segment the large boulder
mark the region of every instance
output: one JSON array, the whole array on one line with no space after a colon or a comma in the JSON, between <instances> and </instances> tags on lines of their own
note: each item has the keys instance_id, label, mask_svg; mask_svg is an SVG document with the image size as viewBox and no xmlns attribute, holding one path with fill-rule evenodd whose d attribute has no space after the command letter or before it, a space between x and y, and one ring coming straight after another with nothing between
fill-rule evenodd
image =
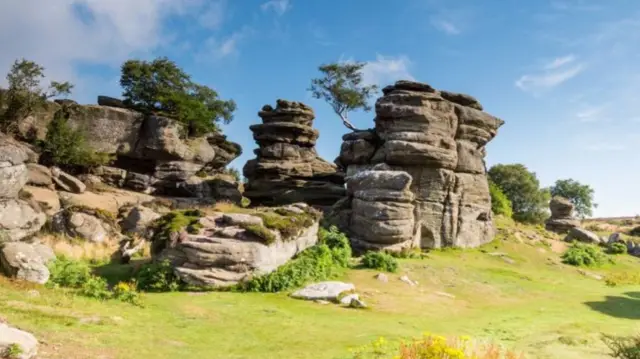
<instances>
[{"instance_id":1,"label":"large boulder","mask_svg":"<svg viewBox=\"0 0 640 359\"><path fill-rule=\"evenodd\" d=\"M33 163L30 163L26 165L28 173L28 179L27 183L31 185L38 186L43 186L48 187L53 185L52 175L50 169L45 166Z\"/></svg>"},{"instance_id":2,"label":"large boulder","mask_svg":"<svg viewBox=\"0 0 640 359\"><path fill-rule=\"evenodd\" d=\"M56 167L52 167L51 170L52 179L56 186L62 190L73 193L83 193L86 189L86 185L82 181L75 177L63 171Z\"/></svg>"},{"instance_id":3,"label":"large boulder","mask_svg":"<svg viewBox=\"0 0 640 359\"><path fill-rule=\"evenodd\" d=\"M119 223L123 233L130 234L136 234L144 236L147 233L148 227L151 223L160 217L160 215L151 209L143 206L135 206L126 211L124 217Z\"/></svg>"},{"instance_id":4,"label":"large boulder","mask_svg":"<svg viewBox=\"0 0 640 359\"><path fill-rule=\"evenodd\" d=\"M59 192L60 200L63 208L72 207L81 207L100 210L108 212L114 215L118 214L120 209L126 206L145 204L154 201L154 197L146 194L123 190L115 190L107 192L96 193L92 192L86 192L79 194L64 192Z\"/></svg>"},{"instance_id":5,"label":"large boulder","mask_svg":"<svg viewBox=\"0 0 640 359\"><path fill-rule=\"evenodd\" d=\"M28 178L28 174L25 162L29 161L29 153L25 147L16 141L5 135L0 133L0 198L15 198L21 189L27 182Z\"/></svg>"},{"instance_id":6,"label":"large boulder","mask_svg":"<svg viewBox=\"0 0 640 359\"><path fill-rule=\"evenodd\" d=\"M348 179L371 169L376 164L386 164L390 170L406 172L412 179L409 191L400 192L383 189L366 197L373 202L380 201L381 196L394 202L409 203L414 206L413 216L415 223L411 233L418 237L419 246L423 248L456 247L475 247L492 240L495 231L492 224L491 202L484 160L486 144L496 136L498 128L503 125L503 121L483 111L479 102L471 96L444 91L438 91L427 84L409 81L398 81L395 85L386 87L376 103L375 129L359 131L344 136L340 154L336 161L346 173ZM361 208L362 202L353 200L351 204L351 218L360 216L353 211L354 206ZM408 229L411 218L405 205L404 214ZM376 208L370 208L368 213L374 213ZM364 228L359 219L358 226ZM394 213L400 213L394 206Z\"/></svg>"},{"instance_id":7,"label":"large boulder","mask_svg":"<svg viewBox=\"0 0 640 359\"><path fill-rule=\"evenodd\" d=\"M4 233L4 241L19 241L32 235L38 232L45 223L46 219L45 213L39 212L25 201L16 199L0 199L0 232Z\"/></svg>"},{"instance_id":8,"label":"large boulder","mask_svg":"<svg viewBox=\"0 0 640 359\"><path fill-rule=\"evenodd\" d=\"M571 228L568 233L564 240L567 242L571 242L576 241L589 244L593 244L597 245L606 243L606 240L602 241L598 235L585 229L575 227L577 228Z\"/></svg>"},{"instance_id":9,"label":"large boulder","mask_svg":"<svg viewBox=\"0 0 640 359\"><path fill-rule=\"evenodd\" d=\"M197 219L190 219L198 224L187 231L186 225L170 233L158 233L152 245L152 253L156 260L169 259L174 267L174 271L183 281L192 285L208 287L226 287L248 280L255 276L270 273L302 251L317 243L319 225L317 220L318 214L311 209L306 209L306 214L310 220L308 226L302 226L294 233L284 233L264 227L259 216L234 214L228 215L218 213ZM176 215L169 214L158 221L162 221L175 219Z\"/></svg>"},{"instance_id":10,"label":"large boulder","mask_svg":"<svg viewBox=\"0 0 640 359\"><path fill-rule=\"evenodd\" d=\"M315 115L311 108L302 103L278 100L276 108L267 105L258 113L263 123L250 126L254 139L259 147L254 151L258 157L247 162L242 171L248 181L245 186L244 196L250 199L252 204L261 205L279 205L300 202L305 202L313 205L326 206L332 205L344 196L344 176L335 165L324 160L318 156L315 147L319 132L312 127Z\"/></svg>"},{"instance_id":11,"label":"large boulder","mask_svg":"<svg viewBox=\"0 0 640 359\"><path fill-rule=\"evenodd\" d=\"M118 225L114 216L106 212L79 207L70 207L58 213L52 218L51 227L55 232L62 233L71 237L83 239L95 243L101 243L120 238Z\"/></svg>"},{"instance_id":12,"label":"large boulder","mask_svg":"<svg viewBox=\"0 0 640 359\"><path fill-rule=\"evenodd\" d=\"M550 231L557 233L564 234L568 233L572 228L580 227L580 220L573 217L573 212L574 206L572 202L564 197L554 196L550 202L551 217L545 222L545 228Z\"/></svg>"},{"instance_id":13,"label":"large boulder","mask_svg":"<svg viewBox=\"0 0 640 359\"><path fill-rule=\"evenodd\" d=\"M5 274L10 277L40 284L44 284L48 281L50 274L47 265L49 262L55 259L55 255L52 249L46 245L37 243L33 244L24 242L10 242L0 246L0 267Z\"/></svg>"},{"instance_id":14,"label":"large boulder","mask_svg":"<svg viewBox=\"0 0 640 359\"><path fill-rule=\"evenodd\" d=\"M23 194L24 193L39 205L39 207L47 216L51 216L58 212L61 208L60 199L57 192L48 188L43 187L29 186L25 186L22 190Z\"/></svg>"},{"instance_id":15,"label":"large boulder","mask_svg":"<svg viewBox=\"0 0 640 359\"><path fill-rule=\"evenodd\" d=\"M38 342L36 338L30 333L11 327L5 323L0 322L0 353L4 353L11 348L17 346L19 347L19 353L16 357L10 359L30 359L35 358L37 354Z\"/></svg>"}]
</instances>

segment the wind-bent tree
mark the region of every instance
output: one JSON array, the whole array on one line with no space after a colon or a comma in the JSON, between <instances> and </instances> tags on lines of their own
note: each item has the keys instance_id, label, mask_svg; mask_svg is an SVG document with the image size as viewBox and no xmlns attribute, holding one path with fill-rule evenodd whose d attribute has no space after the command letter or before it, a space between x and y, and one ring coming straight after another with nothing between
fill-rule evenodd
<instances>
[{"instance_id":1,"label":"wind-bent tree","mask_svg":"<svg viewBox=\"0 0 640 359\"><path fill-rule=\"evenodd\" d=\"M355 63L339 63L320 65L319 70L324 76L312 80L311 87L308 89L316 99L323 99L332 107L335 113L339 116L346 127L354 131L358 130L351 123L348 118L348 112L360 109L366 111L370 111L372 107L368 104L368 100L377 90L377 86L373 85L364 85L362 70L367 63L357 62Z\"/></svg>"},{"instance_id":2,"label":"wind-bent tree","mask_svg":"<svg viewBox=\"0 0 640 359\"><path fill-rule=\"evenodd\" d=\"M572 179L567 179L565 180L557 180L553 186L550 189L552 196L560 196L569 199L574 204L576 213L579 217L584 218L593 215L593 208L597 208L597 204L593 202L594 196L594 190L588 185L584 185L577 181Z\"/></svg>"},{"instance_id":3,"label":"wind-bent tree","mask_svg":"<svg viewBox=\"0 0 640 359\"><path fill-rule=\"evenodd\" d=\"M71 93L73 85L68 82L61 82L51 81L49 86L46 90L41 87L41 82L44 77L44 67L32 61L21 59L15 61L6 77L8 84L8 88L2 95L0 110L0 130L8 133L12 133L16 130L18 122L27 117L40 108L45 105L47 99L54 97L67 95Z\"/></svg>"},{"instance_id":4,"label":"wind-bent tree","mask_svg":"<svg viewBox=\"0 0 640 359\"><path fill-rule=\"evenodd\" d=\"M547 215L548 203L550 199L550 194L548 189L541 189L539 182L535 173L529 171L523 164L499 164L490 168L488 172L488 176L491 182L498 186L511 202L513 211L513 219L524 222L539 223L543 221Z\"/></svg>"},{"instance_id":5,"label":"wind-bent tree","mask_svg":"<svg viewBox=\"0 0 640 359\"><path fill-rule=\"evenodd\" d=\"M126 104L144 111L163 113L187 125L189 134L198 135L218 130L217 123L222 120L226 125L232 121L236 105L233 100L224 101L218 98L218 93L211 88L193 82L190 76L186 73L173 62L165 57L160 57L150 62L138 60L128 60L122 65L120 83L124 90L123 95Z\"/></svg>"}]
</instances>

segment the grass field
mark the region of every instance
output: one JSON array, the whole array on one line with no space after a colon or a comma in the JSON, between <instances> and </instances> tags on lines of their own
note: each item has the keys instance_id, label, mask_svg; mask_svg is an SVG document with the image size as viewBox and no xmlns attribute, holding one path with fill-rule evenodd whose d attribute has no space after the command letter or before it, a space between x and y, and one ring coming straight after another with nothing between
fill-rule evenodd
<instances>
[{"instance_id":1,"label":"grass field","mask_svg":"<svg viewBox=\"0 0 640 359\"><path fill-rule=\"evenodd\" d=\"M477 339L494 341L526 354L526 358L559 358L572 359L609 358L607 349L600 339L601 333L628 335L640 332L640 286L612 287L576 268L559 263L564 244L543 239L528 240L528 232L511 228L492 243L478 249L463 251L434 251L423 259L401 260L401 268L384 283L374 278L376 271L350 269L341 280L353 282L371 309L357 310L290 299L286 294L188 293L144 294L144 309L116 301L102 302L76 296L67 292L0 280L0 314L13 325L34 333L41 341L40 358L220 358L233 359L302 358L325 359L350 358L348 348L366 344L381 336L389 339L420 336L424 331L447 336L467 335ZM616 272L640 270L640 259L618 255L616 264L596 269L587 269L587 273L606 276ZM420 283L413 288L399 280L402 274ZM128 270L126 268L110 268L111 272Z\"/></svg>"}]
</instances>

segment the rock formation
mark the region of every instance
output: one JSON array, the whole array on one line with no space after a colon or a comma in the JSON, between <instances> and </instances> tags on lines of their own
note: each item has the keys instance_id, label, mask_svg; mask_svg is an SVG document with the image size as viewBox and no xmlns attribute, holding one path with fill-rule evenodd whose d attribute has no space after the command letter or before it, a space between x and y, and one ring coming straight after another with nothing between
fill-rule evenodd
<instances>
[{"instance_id":1,"label":"rock formation","mask_svg":"<svg viewBox=\"0 0 640 359\"><path fill-rule=\"evenodd\" d=\"M72 128L83 129L88 145L95 151L112 155L116 159L111 167L97 168L95 174L111 185L142 192L173 196L208 195L216 195L215 190L218 186L205 183L200 187L214 187L213 191L186 191L182 189L187 182L215 175L241 154L241 148L238 144L228 141L224 135L217 133L187 138L184 125L171 119L156 115L146 115L128 108L119 100L100 96L97 105L71 105L70 115L68 122ZM22 121L19 126L22 138L45 139L47 126L53 118L53 114L61 108L57 103L48 103L46 109Z\"/></svg>"},{"instance_id":2,"label":"rock formation","mask_svg":"<svg viewBox=\"0 0 640 359\"><path fill-rule=\"evenodd\" d=\"M335 161L346 173L347 178L381 163L387 164L391 170L406 172L412 178L410 189L414 196L415 235L419 237L419 244L422 248L455 247L475 247L491 240L494 233L492 221L491 204L484 161L485 146L496 134L503 121L482 111L482 106L471 96L435 90L427 84L407 81L400 81L383 89L383 95L376 103L375 129L351 133L344 136L340 155ZM353 227L355 218L351 212L349 228Z\"/></svg>"},{"instance_id":3,"label":"rock formation","mask_svg":"<svg viewBox=\"0 0 640 359\"><path fill-rule=\"evenodd\" d=\"M297 254L317 243L319 226L318 221L319 213L301 204L297 207L285 207L280 209L309 219L307 226L301 226L293 233L284 233L278 230L270 229L261 214L215 213L199 218L191 218L191 224L185 225L174 232L153 234L152 254L156 260L170 260L176 273L182 281L192 285L201 286L226 287L248 280L257 275L267 274L284 264ZM189 215L192 211L188 211L183 214L170 213L159 220L172 220L181 215ZM269 212L269 216L281 216L275 212Z\"/></svg>"},{"instance_id":4,"label":"rock formation","mask_svg":"<svg viewBox=\"0 0 640 359\"><path fill-rule=\"evenodd\" d=\"M255 150L256 158L247 162L243 170L244 176L248 179L244 195L250 199L252 204L261 205L275 205L301 202L322 206L331 206L345 195L343 174L337 171L336 166L320 158L314 148L319 135L318 131L312 128L314 117L313 109L301 103L278 100L275 109L266 104L258 114L262 119L263 124L257 124L250 127L259 148Z\"/></svg>"},{"instance_id":5,"label":"rock formation","mask_svg":"<svg viewBox=\"0 0 640 359\"><path fill-rule=\"evenodd\" d=\"M580 220L573 217L573 212L574 206L571 201L563 197L555 196L550 202L551 217L545 222L545 228L550 231L562 234L567 234L572 228L580 227Z\"/></svg>"}]
</instances>

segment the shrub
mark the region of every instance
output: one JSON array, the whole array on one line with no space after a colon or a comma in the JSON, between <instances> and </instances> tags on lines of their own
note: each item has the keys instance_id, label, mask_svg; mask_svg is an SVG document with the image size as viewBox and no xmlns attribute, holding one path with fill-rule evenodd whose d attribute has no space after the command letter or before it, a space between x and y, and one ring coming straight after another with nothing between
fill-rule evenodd
<instances>
[{"instance_id":1,"label":"shrub","mask_svg":"<svg viewBox=\"0 0 640 359\"><path fill-rule=\"evenodd\" d=\"M80 294L87 297L102 300L106 300L111 298L112 294L109 290L107 281L103 278L95 276L90 276L82 285L80 288L79 293Z\"/></svg>"},{"instance_id":2,"label":"shrub","mask_svg":"<svg viewBox=\"0 0 640 359\"><path fill-rule=\"evenodd\" d=\"M141 299L140 294L137 290L136 284L134 283L119 282L113 289L113 297L123 302L129 303L131 304L141 306Z\"/></svg>"},{"instance_id":3,"label":"shrub","mask_svg":"<svg viewBox=\"0 0 640 359\"><path fill-rule=\"evenodd\" d=\"M620 285L620 286L625 285L640 285L640 273L633 272L627 271L622 272L612 273L605 277L605 282L607 286L614 287Z\"/></svg>"},{"instance_id":4,"label":"shrub","mask_svg":"<svg viewBox=\"0 0 640 359\"><path fill-rule=\"evenodd\" d=\"M498 186L505 195L511 201L514 219L522 222L531 223L541 223L548 215L548 203L550 198L550 194L549 190L540 188L539 180L534 172L529 171L527 167L521 164L497 164L490 168L488 172L488 176L491 182Z\"/></svg>"},{"instance_id":5,"label":"shrub","mask_svg":"<svg viewBox=\"0 0 640 359\"><path fill-rule=\"evenodd\" d=\"M170 292L179 290L181 287L180 279L175 275L171 263L167 260L163 260L165 261L148 263L141 267L136 276L137 287L141 290L151 292Z\"/></svg>"},{"instance_id":6,"label":"shrub","mask_svg":"<svg viewBox=\"0 0 640 359\"><path fill-rule=\"evenodd\" d=\"M63 256L56 257L58 258L49 264L50 277L47 286L74 288L80 288L91 276L91 269L87 263L68 259Z\"/></svg>"},{"instance_id":7,"label":"shrub","mask_svg":"<svg viewBox=\"0 0 640 359\"><path fill-rule=\"evenodd\" d=\"M500 187L491 181L489 181L489 187L491 198L492 212L497 215L502 215L506 217L511 218L513 214L512 205L511 201L509 199L500 188Z\"/></svg>"},{"instance_id":8,"label":"shrub","mask_svg":"<svg viewBox=\"0 0 640 359\"><path fill-rule=\"evenodd\" d=\"M603 335L603 340L608 347L611 351L611 356L615 358L622 359L640 359L640 336L624 337L619 337L615 336Z\"/></svg>"},{"instance_id":9,"label":"shrub","mask_svg":"<svg viewBox=\"0 0 640 359\"><path fill-rule=\"evenodd\" d=\"M519 355L511 351L505 350L493 345L485 346L472 345L469 339L464 337L448 340L445 337L426 334L421 338L415 339L398 343L389 343L384 338L380 338L369 345L353 350L353 359L455 359L511 359L524 358L524 355Z\"/></svg>"},{"instance_id":10,"label":"shrub","mask_svg":"<svg viewBox=\"0 0 640 359\"><path fill-rule=\"evenodd\" d=\"M572 244L562 256L563 263L578 266L596 266L606 262L606 257L599 248L591 245L576 242Z\"/></svg>"},{"instance_id":11,"label":"shrub","mask_svg":"<svg viewBox=\"0 0 640 359\"><path fill-rule=\"evenodd\" d=\"M327 230L321 229L319 233L319 244L304 251L292 260L271 273L256 277L246 282L239 284L236 289L240 291L259 292L278 292L302 286L312 281L325 280L334 277L347 267L351 256L351 249L347 238L334 227Z\"/></svg>"},{"instance_id":12,"label":"shrub","mask_svg":"<svg viewBox=\"0 0 640 359\"><path fill-rule=\"evenodd\" d=\"M365 268L380 270L388 272L396 272L398 268L398 263L397 259L387 253L370 251L364 255L362 259L362 263Z\"/></svg>"},{"instance_id":13,"label":"shrub","mask_svg":"<svg viewBox=\"0 0 640 359\"><path fill-rule=\"evenodd\" d=\"M217 123L222 119L226 124L232 121L236 105L232 100L226 101L219 99L217 92L210 88L193 82L188 74L167 58L161 57L152 61L128 60L122 65L120 83L124 90L123 96L126 104L143 111L163 113L187 125L189 135L198 135L217 130Z\"/></svg>"},{"instance_id":14,"label":"shrub","mask_svg":"<svg viewBox=\"0 0 640 359\"><path fill-rule=\"evenodd\" d=\"M607 252L610 254L615 254L613 255L622 254L626 254L628 249L626 245L625 244L620 242L615 242L617 243L613 243L607 248Z\"/></svg>"}]
</instances>

